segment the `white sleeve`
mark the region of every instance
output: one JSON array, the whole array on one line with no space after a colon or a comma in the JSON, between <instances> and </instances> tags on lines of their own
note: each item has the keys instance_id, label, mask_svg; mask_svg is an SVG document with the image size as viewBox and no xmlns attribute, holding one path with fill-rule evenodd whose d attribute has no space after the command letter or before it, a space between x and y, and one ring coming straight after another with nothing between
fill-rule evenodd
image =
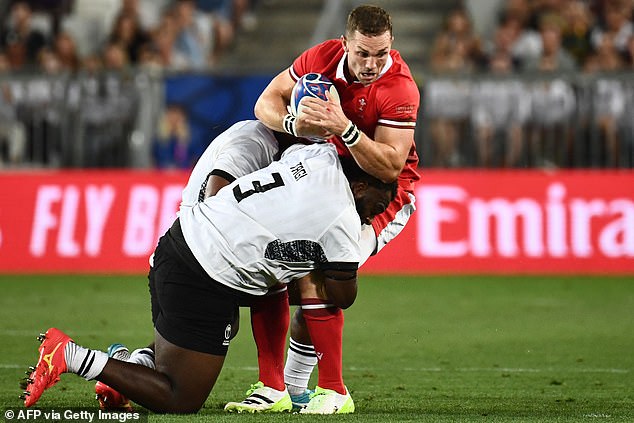
<instances>
[{"instance_id":1,"label":"white sleeve","mask_svg":"<svg viewBox=\"0 0 634 423\"><path fill-rule=\"evenodd\" d=\"M353 206L349 206L342 214L328 229L319 240L328 261L321 266L329 269L329 264L334 264L337 266L343 264L349 264L358 267L361 258L360 247L361 222L357 213Z\"/></svg>"}]
</instances>

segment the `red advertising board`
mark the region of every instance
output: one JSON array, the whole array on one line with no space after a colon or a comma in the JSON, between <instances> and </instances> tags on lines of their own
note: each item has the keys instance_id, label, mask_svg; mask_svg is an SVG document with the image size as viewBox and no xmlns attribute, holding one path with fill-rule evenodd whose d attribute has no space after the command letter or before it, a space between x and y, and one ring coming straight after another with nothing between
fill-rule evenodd
<instances>
[{"instance_id":1,"label":"red advertising board","mask_svg":"<svg viewBox=\"0 0 634 423\"><path fill-rule=\"evenodd\" d=\"M425 170L416 191L417 212L401 234L363 267L365 273L435 273L634 274L634 171L455 171ZM56 172L0 173L0 273L67 272L95 273L145 272L157 240L174 220L187 174L179 172L111 171L62 171Z\"/></svg>"},{"instance_id":2,"label":"red advertising board","mask_svg":"<svg viewBox=\"0 0 634 423\"><path fill-rule=\"evenodd\" d=\"M187 174L180 172L91 171L63 171L59 172L17 173L0 174L0 272L145 272L148 268L148 259L158 239L173 222Z\"/></svg>"}]
</instances>

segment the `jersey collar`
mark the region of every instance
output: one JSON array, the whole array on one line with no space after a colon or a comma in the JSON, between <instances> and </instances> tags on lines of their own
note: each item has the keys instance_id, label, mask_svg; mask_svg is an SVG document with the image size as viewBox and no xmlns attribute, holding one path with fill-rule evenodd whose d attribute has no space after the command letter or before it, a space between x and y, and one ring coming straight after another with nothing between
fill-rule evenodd
<instances>
[{"instance_id":1,"label":"jersey collar","mask_svg":"<svg viewBox=\"0 0 634 423\"><path fill-rule=\"evenodd\" d=\"M337 67L336 74L336 78L344 81L349 84L351 84L347 80L345 76L344 67L346 63L348 54L346 51L340 60ZM383 76L391 67L393 64L393 60L391 54L389 54L386 63L384 67L377 78L377 80ZM356 83L359 83L359 81L352 81Z\"/></svg>"}]
</instances>

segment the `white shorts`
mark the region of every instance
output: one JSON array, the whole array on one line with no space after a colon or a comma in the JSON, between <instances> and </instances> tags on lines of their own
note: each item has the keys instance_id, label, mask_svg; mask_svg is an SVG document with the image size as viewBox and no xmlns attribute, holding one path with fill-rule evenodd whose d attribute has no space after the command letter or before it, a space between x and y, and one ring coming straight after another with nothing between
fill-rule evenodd
<instances>
[{"instance_id":1,"label":"white shorts","mask_svg":"<svg viewBox=\"0 0 634 423\"><path fill-rule=\"evenodd\" d=\"M276 157L279 151L278 143L272 131L259 121L255 120L247 120L236 123L213 140L209 145L194 167L187 184L183 191L181 207L192 207L198 202L200 192L212 171L220 171L233 177L237 178L268 166Z\"/></svg>"}]
</instances>

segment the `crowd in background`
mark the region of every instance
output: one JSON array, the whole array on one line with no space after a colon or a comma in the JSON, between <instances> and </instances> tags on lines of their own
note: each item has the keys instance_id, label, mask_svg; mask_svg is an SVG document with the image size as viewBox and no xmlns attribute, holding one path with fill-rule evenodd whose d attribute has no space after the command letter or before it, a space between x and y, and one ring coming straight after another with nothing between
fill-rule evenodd
<instances>
[{"instance_id":1,"label":"crowd in background","mask_svg":"<svg viewBox=\"0 0 634 423\"><path fill-rule=\"evenodd\" d=\"M425 141L425 165L448 167L469 165L500 167L570 165L574 124L593 126L603 148L602 152L586 150L585 155L604 154L607 165L618 166L623 143L634 142L634 135L622 137L622 131L634 122L634 88L630 82L601 78L588 87L575 82L579 75L634 74L634 0L500 0L496 26L489 37L477 33L466 7L448 13L444 27L435 37L427 64L438 78L430 78L423 84L423 130L430 135ZM0 5L0 76L22 74L36 77L12 85L0 84L0 165L89 166L129 166L129 140L142 93L138 88L138 70L209 71L231 47L237 32L250 26L255 18L255 0L8 0L4 9ZM187 110L177 104L160 111L153 124L153 143L149 151L156 166L188 168L196 158L185 154L189 135ZM533 74L574 75L527 83ZM81 75L64 86L46 76ZM81 128L77 130L61 121L71 119L81 111ZM81 149L62 147L72 139L86 139Z\"/></svg>"},{"instance_id":2,"label":"crowd in background","mask_svg":"<svg viewBox=\"0 0 634 423\"><path fill-rule=\"evenodd\" d=\"M484 39L473 30L474 25L466 9L453 10L447 17L444 28L434 39L430 63L437 76L455 75L453 79L434 80L427 85L426 101L433 147L431 166L463 166L467 164L491 167L545 166L571 166L573 161L587 165L599 157L579 157L603 155L608 166L618 166L623 162L631 163L631 159L621 157L627 148L631 154L633 138L634 98L631 76L634 72L634 2L630 0L507 0L501 3L495 28L490 39ZM592 131L581 136L601 138L587 141L597 143L601 148L579 151L582 146L573 144L572 140L582 125L592 126ZM612 74L630 75L630 82L607 77ZM474 74L496 76L492 79L481 80L466 77ZM584 84L582 77L594 75L593 85ZM465 139L474 140L471 148L459 145Z\"/></svg>"},{"instance_id":3,"label":"crowd in background","mask_svg":"<svg viewBox=\"0 0 634 423\"><path fill-rule=\"evenodd\" d=\"M465 9L454 10L447 18L443 31L436 37L431 58L432 66L439 71L465 71L478 70L500 72L547 71L597 71L634 70L634 2L630 0L506 0L498 12L498 23L490 39L483 39L474 32L471 20Z\"/></svg>"},{"instance_id":4,"label":"crowd in background","mask_svg":"<svg viewBox=\"0 0 634 423\"><path fill-rule=\"evenodd\" d=\"M48 73L65 72L75 73L82 70L117 69L132 66L160 67L169 70L210 69L232 43L236 31L251 18L253 0L24 0L10 0L1 18L0 45L0 72L13 71L43 71Z\"/></svg>"},{"instance_id":5,"label":"crowd in background","mask_svg":"<svg viewBox=\"0 0 634 423\"><path fill-rule=\"evenodd\" d=\"M236 32L253 21L253 0L9 0L0 15L0 78L6 77L0 88L0 166L47 166L117 167L131 165L129 140L136 124L141 95L138 84L138 72L169 71L206 71L212 69L217 61L232 45ZM188 124L183 108L171 107L166 110L159 110L160 117L153 119L155 125L153 144L149 151L156 166L188 168L196 158L182 149L185 139L166 135L165 129L177 118L180 128ZM179 136L188 132L180 130Z\"/></svg>"}]
</instances>

